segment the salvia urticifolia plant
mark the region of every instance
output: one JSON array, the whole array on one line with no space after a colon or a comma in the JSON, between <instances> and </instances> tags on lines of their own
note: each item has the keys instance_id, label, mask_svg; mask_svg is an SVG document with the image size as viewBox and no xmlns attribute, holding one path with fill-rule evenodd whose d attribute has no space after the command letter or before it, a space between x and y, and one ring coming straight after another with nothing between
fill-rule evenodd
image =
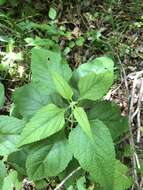
<instances>
[{"instance_id":1,"label":"salvia urticifolia plant","mask_svg":"<svg viewBox=\"0 0 143 190\"><path fill-rule=\"evenodd\" d=\"M21 180L27 178L35 184L37 189L44 189L49 181L55 177L60 182L72 171L80 166L81 168L75 176L69 182L64 184L66 190L69 183L75 189L74 185L81 177L85 176L85 179L94 184L94 189L111 190L121 190L128 189L131 184L131 179L128 175L128 168L118 160L115 151L116 140L128 130L127 123L127 118L121 116L120 110L116 104L112 102L104 101L104 97L113 83L114 75L114 63L109 57L105 56L94 59L82 64L76 69L72 71L64 58L58 48L51 50L40 48L32 48L31 66L32 78L31 83L25 85L15 90L12 97L13 101L12 107L10 111L10 116L0 116L0 153L1 157L0 166L0 189L4 190L21 189ZM3 86L0 84L0 107L4 103L4 97Z\"/></svg>"}]
</instances>

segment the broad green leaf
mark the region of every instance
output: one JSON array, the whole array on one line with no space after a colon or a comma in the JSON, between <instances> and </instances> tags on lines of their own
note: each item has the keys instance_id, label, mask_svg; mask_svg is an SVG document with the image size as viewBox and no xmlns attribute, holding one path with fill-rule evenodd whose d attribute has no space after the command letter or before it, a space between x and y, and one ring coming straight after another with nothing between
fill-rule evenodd
<instances>
[{"instance_id":1,"label":"broad green leaf","mask_svg":"<svg viewBox=\"0 0 143 190\"><path fill-rule=\"evenodd\" d=\"M51 103L50 97L48 96L47 89L40 85L32 83L28 84L27 84L17 89L16 90L13 95L13 99L15 104L16 105L19 112L24 118L28 119L32 117L38 110L49 103Z\"/></svg>"},{"instance_id":2,"label":"broad green leaf","mask_svg":"<svg viewBox=\"0 0 143 190\"><path fill-rule=\"evenodd\" d=\"M89 73L94 72L94 73L99 74L104 73L108 71L113 72L113 68L114 64L112 60L108 57L104 56L102 57L96 58L81 65L75 70L73 74L75 79L78 81L79 81L79 79L88 75Z\"/></svg>"},{"instance_id":3,"label":"broad green leaf","mask_svg":"<svg viewBox=\"0 0 143 190\"><path fill-rule=\"evenodd\" d=\"M15 187L16 190L20 190L22 187L22 183L18 181L18 176L16 171L11 171L8 176L4 179L4 184L3 182L2 190L13 190Z\"/></svg>"},{"instance_id":4,"label":"broad green leaf","mask_svg":"<svg viewBox=\"0 0 143 190\"><path fill-rule=\"evenodd\" d=\"M20 146L34 142L39 141L48 137L61 130L64 126L65 121L64 119L64 115L65 109L58 108L58 107L53 104L49 104L49 105L43 107L31 118L30 122L27 123L21 135L21 140L19 144L19 146Z\"/></svg>"},{"instance_id":5,"label":"broad green leaf","mask_svg":"<svg viewBox=\"0 0 143 190\"><path fill-rule=\"evenodd\" d=\"M23 31L29 31L29 33L32 29L32 31L36 30L36 31L38 30L46 32L47 35L50 36L54 36L59 34L60 33L57 29L55 25L50 25L46 23L47 24L43 23L45 24L30 21L28 18L27 20L26 20L23 22L17 23L17 25L21 30L21 31L25 32Z\"/></svg>"},{"instance_id":6,"label":"broad green leaf","mask_svg":"<svg viewBox=\"0 0 143 190\"><path fill-rule=\"evenodd\" d=\"M127 166L126 166L119 161L117 159L115 167L114 182L114 186L113 190L126 190L132 185L132 181L131 177L127 176L128 170Z\"/></svg>"},{"instance_id":7,"label":"broad green leaf","mask_svg":"<svg viewBox=\"0 0 143 190\"><path fill-rule=\"evenodd\" d=\"M49 18L53 20L55 19L57 14L55 9L51 7L49 11Z\"/></svg>"},{"instance_id":8,"label":"broad green leaf","mask_svg":"<svg viewBox=\"0 0 143 190\"><path fill-rule=\"evenodd\" d=\"M130 175L129 177L128 171L129 173L127 166L123 164L118 160L116 160L115 165L114 177L113 184L113 188L110 190L126 190L130 188L130 187L133 183L132 177ZM102 189L104 188L101 187L97 188L97 190L104 190ZM92 178L93 180L94 182L94 178Z\"/></svg>"},{"instance_id":9,"label":"broad green leaf","mask_svg":"<svg viewBox=\"0 0 143 190\"><path fill-rule=\"evenodd\" d=\"M0 116L0 155L5 156L3 155L7 155L17 150L17 143L19 142L20 134L25 125L24 121L18 119L13 117L4 116Z\"/></svg>"},{"instance_id":10,"label":"broad green leaf","mask_svg":"<svg viewBox=\"0 0 143 190\"><path fill-rule=\"evenodd\" d=\"M72 98L73 92L71 88L67 82L67 81L64 80L63 77L62 77L56 72L52 72L52 77L57 90L61 96L65 98L66 99L70 100Z\"/></svg>"},{"instance_id":11,"label":"broad green leaf","mask_svg":"<svg viewBox=\"0 0 143 190\"><path fill-rule=\"evenodd\" d=\"M89 120L93 120L98 119L104 122L104 123L109 129L111 133L113 139L115 140L124 133L128 131L128 122L126 117L121 116L121 112L118 106L114 102L110 102L104 101L103 102L99 102L95 103L93 107L89 112L88 114Z\"/></svg>"},{"instance_id":12,"label":"broad green leaf","mask_svg":"<svg viewBox=\"0 0 143 190\"><path fill-rule=\"evenodd\" d=\"M14 92L13 97L14 102L18 111L24 118L29 119L40 109L50 103L53 103L59 106L63 105L64 107L64 104L62 100L59 95L55 93L49 94L48 88L41 85L42 84L36 83L29 83L31 84L27 84L20 88L19 88Z\"/></svg>"},{"instance_id":13,"label":"broad green leaf","mask_svg":"<svg viewBox=\"0 0 143 190\"><path fill-rule=\"evenodd\" d=\"M0 82L0 107L3 106L5 100L4 97L4 87Z\"/></svg>"},{"instance_id":14,"label":"broad green leaf","mask_svg":"<svg viewBox=\"0 0 143 190\"><path fill-rule=\"evenodd\" d=\"M37 82L38 81L42 83L42 85L44 85L48 87L49 92L54 92L56 91L51 74L51 70L57 72L68 82L71 77L71 70L68 65L62 57L59 51L51 51L44 49L33 48L32 53L32 80Z\"/></svg>"},{"instance_id":15,"label":"broad green leaf","mask_svg":"<svg viewBox=\"0 0 143 190\"><path fill-rule=\"evenodd\" d=\"M92 175L93 175L97 182L103 186L104 190L112 190L113 186L114 173L115 165L115 153L114 146L110 133L108 129L104 124L104 123L98 120L95 120L90 123L92 131L93 136L93 140L87 137L80 127L76 127L70 134L69 139L69 143L71 147L72 152L74 153L74 157L78 160L81 167L87 171Z\"/></svg>"},{"instance_id":16,"label":"broad green leaf","mask_svg":"<svg viewBox=\"0 0 143 190\"><path fill-rule=\"evenodd\" d=\"M88 120L88 118L86 114L86 113L82 107L79 107L75 106L75 108L73 110L74 116L77 121L79 124L79 125L88 137L92 138L92 134L90 124Z\"/></svg>"},{"instance_id":17,"label":"broad green leaf","mask_svg":"<svg viewBox=\"0 0 143 190\"><path fill-rule=\"evenodd\" d=\"M74 81L77 81L78 83L78 87L80 94L80 100L86 99L91 100L96 100L100 99L107 93L113 82L113 68L114 64L112 60L110 58L106 57L101 57L93 60L82 65L74 72L73 77Z\"/></svg>"},{"instance_id":18,"label":"broad green leaf","mask_svg":"<svg viewBox=\"0 0 143 190\"><path fill-rule=\"evenodd\" d=\"M38 145L36 144L32 151L29 155L26 163L27 173L29 178L33 180L37 180L48 177L53 176L55 176L61 172L65 169L72 158L73 155L72 154L69 147L67 139L63 136L59 140L59 137L50 137L54 139L48 139L40 144Z\"/></svg>"},{"instance_id":19,"label":"broad green leaf","mask_svg":"<svg viewBox=\"0 0 143 190\"><path fill-rule=\"evenodd\" d=\"M0 189L2 189L3 183L3 181L7 174L6 168L3 162L0 160Z\"/></svg>"},{"instance_id":20,"label":"broad green leaf","mask_svg":"<svg viewBox=\"0 0 143 190\"><path fill-rule=\"evenodd\" d=\"M108 91L112 84L113 80L112 81L113 77L110 81L110 78L109 73L99 74L91 73L86 76L80 79L78 85L80 93L80 100L86 99L93 100L97 100L102 98Z\"/></svg>"},{"instance_id":21,"label":"broad green leaf","mask_svg":"<svg viewBox=\"0 0 143 190\"><path fill-rule=\"evenodd\" d=\"M13 168L20 174L24 176L28 175L26 173L26 167L25 165L27 157L29 153L29 150L25 148L24 148L22 149L21 149L17 151L10 154L7 159L8 164Z\"/></svg>"}]
</instances>

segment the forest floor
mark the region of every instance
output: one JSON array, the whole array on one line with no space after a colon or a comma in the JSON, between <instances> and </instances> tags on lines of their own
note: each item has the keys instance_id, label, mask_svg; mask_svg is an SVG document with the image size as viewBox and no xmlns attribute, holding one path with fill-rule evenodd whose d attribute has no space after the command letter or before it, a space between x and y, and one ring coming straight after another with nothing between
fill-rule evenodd
<instances>
[{"instance_id":1,"label":"forest floor","mask_svg":"<svg viewBox=\"0 0 143 190\"><path fill-rule=\"evenodd\" d=\"M8 114L10 110L12 92L18 87L31 81L31 77L30 64L31 48L36 45L45 46L46 38L56 41L60 46L72 69L76 68L81 64L92 58L93 58L103 55L111 56L115 63L115 81L111 89L106 96L105 99L112 100L116 102L121 108L122 115L128 116L129 120L129 133L118 141L118 145L120 149L121 160L129 165L129 167L141 169L143 175L143 109L142 105L143 101L143 0L113 1L103 1L97 0L69 1L55 0L51 1L45 0L41 1L35 0L33 4L32 1L13 1L0 7L0 58L1 62L0 67L0 79L4 85L6 90L6 102L4 106L0 111L0 114ZM134 175L136 182L141 188L143 185L143 178L138 171ZM56 19L53 19L54 13L48 14L50 7L54 7L57 15ZM134 152L132 155L130 149L131 147ZM40 40L45 38L45 41Z\"/></svg>"}]
</instances>

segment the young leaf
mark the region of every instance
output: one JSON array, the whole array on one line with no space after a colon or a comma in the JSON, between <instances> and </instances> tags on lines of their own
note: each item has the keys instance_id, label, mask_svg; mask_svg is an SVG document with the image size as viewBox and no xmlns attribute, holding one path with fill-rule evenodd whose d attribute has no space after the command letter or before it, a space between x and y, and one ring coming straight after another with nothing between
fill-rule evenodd
<instances>
[{"instance_id":1,"label":"young leaf","mask_svg":"<svg viewBox=\"0 0 143 190\"><path fill-rule=\"evenodd\" d=\"M89 172L95 178L97 182L103 186L104 190L112 190L113 188L113 184L115 165L115 155L114 144L113 144L111 136L108 129L104 124L104 123L98 120L96 120L91 122L91 126L93 137L93 141L89 138L85 134L81 129L80 127L76 127L70 134L69 139L69 143L71 147L72 152L73 152L75 157L79 162L82 168Z\"/></svg>"},{"instance_id":2,"label":"young leaf","mask_svg":"<svg viewBox=\"0 0 143 190\"><path fill-rule=\"evenodd\" d=\"M49 11L49 18L53 20L55 19L57 14L55 9L51 7Z\"/></svg>"},{"instance_id":3,"label":"young leaf","mask_svg":"<svg viewBox=\"0 0 143 190\"><path fill-rule=\"evenodd\" d=\"M86 76L90 73L94 72L96 74L106 73L108 71L113 72L114 62L108 57L104 56L102 57L96 58L92 60L87 62L87 63L82 64L75 70L73 74L73 78L77 80L78 82L79 80L79 79Z\"/></svg>"},{"instance_id":4,"label":"young leaf","mask_svg":"<svg viewBox=\"0 0 143 190\"><path fill-rule=\"evenodd\" d=\"M26 38L24 39L28 45L28 46L41 47L45 47L49 49L52 47L54 47L52 48L56 47L56 45L54 41L46 38L47 39L43 38L37 37L35 38Z\"/></svg>"},{"instance_id":5,"label":"young leaf","mask_svg":"<svg viewBox=\"0 0 143 190\"><path fill-rule=\"evenodd\" d=\"M57 139L55 136L53 142L49 139L42 143L38 145L36 144L32 151L28 157L26 164L27 171L28 175L31 180L40 180L40 179L52 176L55 176L61 172L65 169L72 158L73 155L72 154L69 147L67 139L63 136L61 139Z\"/></svg>"},{"instance_id":6,"label":"young leaf","mask_svg":"<svg viewBox=\"0 0 143 190\"><path fill-rule=\"evenodd\" d=\"M79 47L83 45L85 40L84 37L80 36L76 41L77 42L75 42L78 47L79 45Z\"/></svg>"},{"instance_id":7,"label":"young leaf","mask_svg":"<svg viewBox=\"0 0 143 190\"><path fill-rule=\"evenodd\" d=\"M32 80L37 82L38 81L47 87L48 87L49 92L54 92L56 91L55 88L51 74L51 70L57 72L68 82L71 77L71 70L68 65L62 57L59 51L51 51L44 49L33 48L32 51L32 67Z\"/></svg>"},{"instance_id":8,"label":"young leaf","mask_svg":"<svg viewBox=\"0 0 143 190\"><path fill-rule=\"evenodd\" d=\"M78 87L80 94L80 100L86 99L91 100L97 100L102 98L107 92L111 86L113 82L113 66L114 64L112 60L107 57L101 57L96 59L95 59L90 62L87 63L82 65L74 72L73 77L75 81L78 81Z\"/></svg>"},{"instance_id":9,"label":"young leaf","mask_svg":"<svg viewBox=\"0 0 143 190\"><path fill-rule=\"evenodd\" d=\"M4 182L2 188L2 190L13 190L14 188L17 189L21 189L22 187L22 183L18 181L18 175L16 171L11 171L7 177L5 177Z\"/></svg>"},{"instance_id":10,"label":"young leaf","mask_svg":"<svg viewBox=\"0 0 143 190\"><path fill-rule=\"evenodd\" d=\"M93 107L88 113L89 120L93 120L98 119L102 121L109 129L113 139L115 140L124 133L128 131L128 122L126 117L121 116L121 113L119 107L113 102L101 101L103 102L97 102Z\"/></svg>"},{"instance_id":11,"label":"young leaf","mask_svg":"<svg viewBox=\"0 0 143 190\"><path fill-rule=\"evenodd\" d=\"M70 100L72 98L73 92L71 88L67 82L62 78L64 77L62 77L56 72L52 72L52 77L57 90L58 91L60 95L66 99Z\"/></svg>"},{"instance_id":12,"label":"young leaf","mask_svg":"<svg viewBox=\"0 0 143 190\"><path fill-rule=\"evenodd\" d=\"M0 82L0 107L3 106L4 102L4 87Z\"/></svg>"},{"instance_id":13,"label":"young leaf","mask_svg":"<svg viewBox=\"0 0 143 190\"><path fill-rule=\"evenodd\" d=\"M10 154L12 152L17 150L17 143L19 142L20 134L25 125L24 121L18 119L13 117L4 116L0 116L0 155L4 156Z\"/></svg>"},{"instance_id":14,"label":"young leaf","mask_svg":"<svg viewBox=\"0 0 143 190\"><path fill-rule=\"evenodd\" d=\"M88 118L86 114L86 113L82 107L79 107L75 106L75 108L73 110L74 116L77 121L79 124L79 125L83 130L88 137L92 138L92 134L90 124L88 120Z\"/></svg>"},{"instance_id":15,"label":"young leaf","mask_svg":"<svg viewBox=\"0 0 143 190\"><path fill-rule=\"evenodd\" d=\"M126 166L119 161L117 159L115 166L114 182L114 186L113 190L125 190L129 188L132 184L132 180L130 176L129 178L127 175L128 170L127 166Z\"/></svg>"},{"instance_id":16,"label":"young leaf","mask_svg":"<svg viewBox=\"0 0 143 190\"><path fill-rule=\"evenodd\" d=\"M49 104L49 105L42 107L32 118L26 125L21 135L21 140L19 144L19 146L20 146L34 142L44 139L48 137L61 130L64 126L65 121L64 119L64 115L65 109L58 108L58 107L53 104Z\"/></svg>"},{"instance_id":17,"label":"young leaf","mask_svg":"<svg viewBox=\"0 0 143 190\"><path fill-rule=\"evenodd\" d=\"M83 177L79 178L76 183L77 189L80 190L86 190L85 183L86 183L86 179L84 175Z\"/></svg>"},{"instance_id":18,"label":"young leaf","mask_svg":"<svg viewBox=\"0 0 143 190\"><path fill-rule=\"evenodd\" d=\"M21 115L26 119L30 119L38 110L50 103L53 103L59 106L64 106L64 104L61 97L58 94L54 93L49 93L49 91L47 87L38 83L31 83L24 85L24 86L17 89L16 90L13 95L13 100L20 114Z\"/></svg>"}]
</instances>

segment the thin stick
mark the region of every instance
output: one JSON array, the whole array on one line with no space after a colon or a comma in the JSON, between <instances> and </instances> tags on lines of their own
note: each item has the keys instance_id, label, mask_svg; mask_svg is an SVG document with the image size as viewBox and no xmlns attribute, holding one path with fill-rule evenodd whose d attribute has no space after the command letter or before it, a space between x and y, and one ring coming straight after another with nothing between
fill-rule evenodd
<instances>
[{"instance_id":1,"label":"thin stick","mask_svg":"<svg viewBox=\"0 0 143 190\"><path fill-rule=\"evenodd\" d=\"M132 117L134 110L134 102L135 92L137 84L137 83L139 76L141 76L143 73L143 71L140 71L136 73L133 83L133 86L131 95L131 99L129 109L129 118L128 122L129 126L130 140L129 138L130 142L131 149L133 153L132 159L133 169L133 175L135 182L136 185L139 190L138 176L137 173L137 168L139 168L140 167L139 160L137 155L134 141L132 131L132 120L133 122L132 118L134 117Z\"/></svg>"},{"instance_id":2,"label":"thin stick","mask_svg":"<svg viewBox=\"0 0 143 190\"><path fill-rule=\"evenodd\" d=\"M138 79L143 73L143 69L142 71L136 72L135 71L135 76L134 78L132 90L131 97L131 101L129 103L129 120L128 118L129 133L130 139L129 137L130 145L131 149L133 153L132 156L132 164L133 166L132 170L135 183L133 184L132 188L133 190L135 186L135 184L138 190L141 189L139 183L138 175L137 172L137 168L140 168L140 165L137 153L136 154L136 149L133 136L132 129L132 125L133 119L137 113L138 127L139 129L138 128L137 138L139 141L140 137L140 108L141 100L138 99L139 102L137 103L139 104L137 110L135 111L136 113L134 113L134 103L135 93L137 85ZM118 55L117 56L118 60L122 70L124 80L127 93L128 98L129 96L129 91L127 78L125 70ZM142 99L142 89L140 89L140 99Z\"/></svg>"},{"instance_id":3,"label":"thin stick","mask_svg":"<svg viewBox=\"0 0 143 190\"><path fill-rule=\"evenodd\" d=\"M139 108L137 106L137 108L133 114L131 120L132 118L132 122L133 120L138 113L139 112Z\"/></svg>"},{"instance_id":4,"label":"thin stick","mask_svg":"<svg viewBox=\"0 0 143 190\"><path fill-rule=\"evenodd\" d=\"M123 75L123 77L126 89L127 93L127 97L129 94L129 90L128 86L127 77L125 70L119 56L118 54L117 57L119 64L120 64Z\"/></svg>"},{"instance_id":5,"label":"thin stick","mask_svg":"<svg viewBox=\"0 0 143 190\"><path fill-rule=\"evenodd\" d=\"M137 168L140 167L138 156L136 152L136 150L133 136L132 129L132 123L133 119L132 121L133 116L132 116L134 112L134 102L135 92L137 84L137 81L140 75L141 76L143 73L143 71L138 71L140 72L134 73L136 74L133 82L133 86L131 95L131 99L129 106L129 117L128 121L129 131L129 136L130 136L129 140L131 149L133 153L132 158L132 160L133 170L132 170L135 183L134 184L132 187L134 190L134 185L136 185L139 190L138 176L137 172ZM128 98L129 96L129 91L127 77L125 70L118 55L117 56L118 60L122 70L124 80L127 94Z\"/></svg>"},{"instance_id":6,"label":"thin stick","mask_svg":"<svg viewBox=\"0 0 143 190\"><path fill-rule=\"evenodd\" d=\"M140 190L143 186L143 177L141 177L140 188Z\"/></svg>"},{"instance_id":7,"label":"thin stick","mask_svg":"<svg viewBox=\"0 0 143 190\"><path fill-rule=\"evenodd\" d=\"M143 96L143 79L141 79L141 83L139 96L138 100L137 109L138 107L137 120L137 126L138 124L137 128L138 126L137 133L137 143L141 142L140 141L140 137L141 127L140 114L141 108L141 104Z\"/></svg>"},{"instance_id":8,"label":"thin stick","mask_svg":"<svg viewBox=\"0 0 143 190\"><path fill-rule=\"evenodd\" d=\"M82 168L80 167L79 167L74 170L62 181L54 190L60 190L62 187L66 182L69 178L70 178L77 172Z\"/></svg>"}]
</instances>

